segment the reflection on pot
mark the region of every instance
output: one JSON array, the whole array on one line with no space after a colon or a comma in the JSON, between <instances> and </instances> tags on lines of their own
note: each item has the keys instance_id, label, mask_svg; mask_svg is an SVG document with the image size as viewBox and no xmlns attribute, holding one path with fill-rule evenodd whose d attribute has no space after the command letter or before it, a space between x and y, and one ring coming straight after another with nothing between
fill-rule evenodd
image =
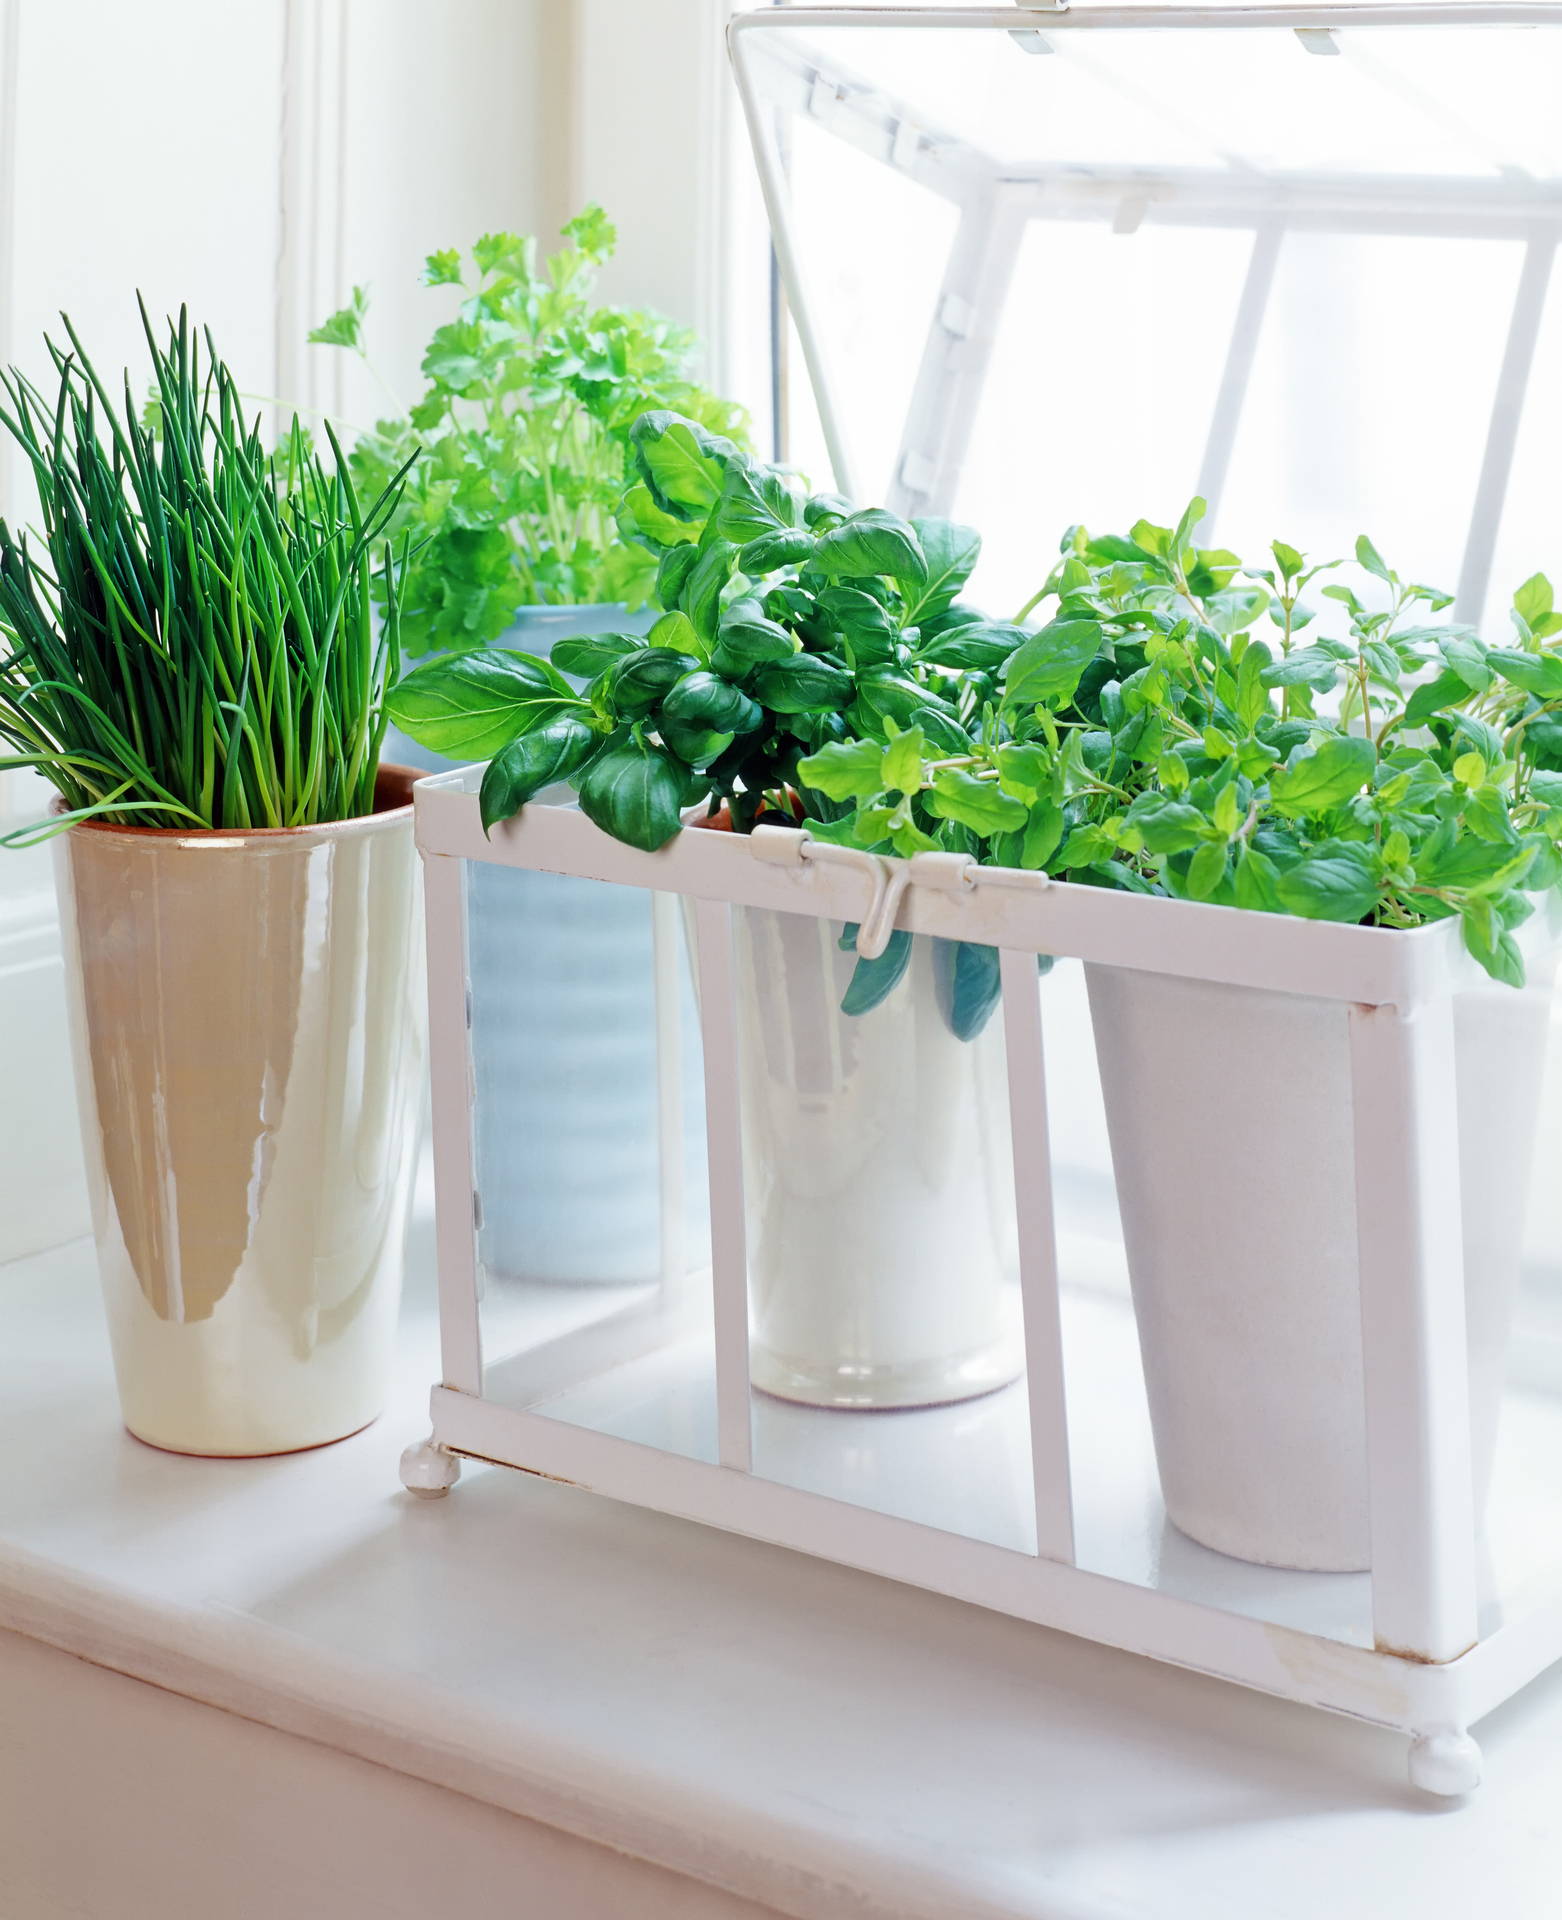
<instances>
[{"instance_id":1,"label":"reflection on pot","mask_svg":"<svg viewBox=\"0 0 1562 1920\"><path fill-rule=\"evenodd\" d=\"M1013 1181L1001 1010L971 1042L955 1038L948 1015L952 945L915 936L906 975L882 1003L858 1017L839 1010L857 961L841 947L842 924L761 909L733 909L754 1384L780 1397L826 1406L892 1407L968 1399L1012 1380L1024 1369L1017 1296Z\"/></svg>"},{"instance_id":2,"label":"reflection on pot","mask_svg":"<svg viewBox=\"0 0 1562 1920\"><path fill-rule=\"evenodd\" d=\"M180 1452L254 1455L338 1439L375 1418L384 1400L398 1307L415 1156L426 1016L421 931L421 876L412 840L411 770L382 767L374 816L320 827L227 834L75 827L56 842L78 1091L100 1269L125 1423L143 1440Z\"/></svg>"},{"instance_id":3,"label":"reflection on pot","mask_svg":"<svg viewBox=\"0 0 1562 1920\"><path fill-rule=\"evenodd\" d=\"M1193 1540L1238 1558L1297 1569L1358 1572L1370 1564L1348 1013L1344 1003L1089 964L1085 967L1159 1470L1168 1515ZM1453 1001L1475 1496L1480 1515L1492 1470L1538 1114L1556 954L1531 962L1524 991L1483 980Z\"/></svg>"}]
</instances>

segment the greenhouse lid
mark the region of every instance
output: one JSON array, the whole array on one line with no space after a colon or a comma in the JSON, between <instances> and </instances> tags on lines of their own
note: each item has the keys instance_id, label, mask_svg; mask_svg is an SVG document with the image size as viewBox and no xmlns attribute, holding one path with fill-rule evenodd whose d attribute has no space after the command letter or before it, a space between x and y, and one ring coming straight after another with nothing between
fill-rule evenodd
<instances>
[{"instance_id":1,"label":"greenhouse lid","mask_svg":"<svg viewBox=\"0 0 1562 1920\"><path fill-rule=\"evenodd\" d=\"M1562 6L1458 6L1259 9L771 8L735 16L728 35L790 312L780 331L809 373L784 457L863 503L969 520L985 535L977 595L1006 613L1041 582L1070 524L1121 532L1141 517L1171 526L1194 494L1208 502L1202 537L1258 559L1274 537L1314 554L1348 553L1364 531L1402 574L1458 589L1454 617L1500 629L1511 590L1537 568L1562 571L1562 502L1551 434L1562 412L1562 300L1551 275L1562 211Z\"/></svg>"}]
</instances>

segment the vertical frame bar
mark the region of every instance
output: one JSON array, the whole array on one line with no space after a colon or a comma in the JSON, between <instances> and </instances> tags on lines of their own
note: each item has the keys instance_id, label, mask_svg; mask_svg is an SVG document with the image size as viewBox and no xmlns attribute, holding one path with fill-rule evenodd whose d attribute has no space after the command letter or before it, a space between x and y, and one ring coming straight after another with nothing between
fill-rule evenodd
<instances>
[{"instance_id":1,"label":"vertical frame bar","mask_svg":"<svg viewBox=\"0 0 1562 1920\"><path fill-rule=\"evenodd\" d=\"M746 1247L731 912L727 902L700 899L696 906L710 1188L719 1458L721 1465L751 1472L752 1459Z\"/></svg>"},{"instance_id":2,"label":"vertical frame bar","mask_svg":"<svg viewBox=\"0 0 1562 1920\"><path fill-rule=\"evenodd\" d=\"M479 1397L482 1390L482 1356L476 1268L476 1226L471 1113L473 1094L462 863L457 857L423 853L438 1280L443 1385Z\"/></svg>"},{"instance_id":3,"label":"vertical frame bar","mask_svg":"<svg viewBox=\"0 0 1562 1920\"><path fill-rule=\"evenodd\" d=\"M664 1301L681 1292L685 1276L684 1159L678 907L677 896L658 892L651 895L652 916L660 1202L660 1274Z\"/></svg>"},{"instance_id":4,"label":"vertical frame bar","mask_svg":"<svg viewBox=\"0 0 1562 1920\"><path fill-rule=\"evenodd\" d=\"M1205 537L1213 536L1250 379L1258 341L1270 296L1284 232L1280 223L1268 223L1256 229L1249 264L1239 302L1200 469L1197 491L1207 504L1202 526Z\"/></svg>"},{"instance_id":5,"label":"vertical frame bar","mask_svg":"<svg viewBox=\"0 0 1562 1920\"><path fill-rule=\"evenodd\" d=\"M1454 619L1478 626L1484 613L1495 546L1501 520L1557 243L1556 230L1534 234L1528 243L1515 297L1455 598Z\"/></svg>"},{"instance_id":6,"label":"vertical frame bar","mask_svg":"<svg viewBox=\"0 0 1562 1920\"><path fill-rule=\"evenodd\" d=\"M1477 1639L1475 1540L1452 1002L1446 995L1407 1014L1392 1006L1351 1006L1349 1015L1370 1518L1374 1636L1378 1649L1438 1663L1455 1659Z\"/></svg>"},{"instance_id":7,"label":"vertical frame bar","mask_svg":"<svg viewBox=\"0 0 1562 1920\"><path fill-rule=\"evenodd\" d=\"M1037 956L1033 952L1003 949L1000 955L1027 1373L1038 1556L1072 1565L1075 1552L1065 1388Z\"/></svg>"},{"instance_id":8,"label":"vertical frame bar","mask_svg":"<svg viewBox=\"0 0 1562 1920\"><path fill-rule=\"evenodd\" d=\"M790 317L796 325L837 490L852 501L861 498L859 479L837 397L838 391L822 334L816 323L816 308L797 248L791 220L790 190L775 128L769 121L754 84L742 38L728 29L733 71L749 131L772 235L773 248L786 294Z\"/></svg>"}]
</instances>

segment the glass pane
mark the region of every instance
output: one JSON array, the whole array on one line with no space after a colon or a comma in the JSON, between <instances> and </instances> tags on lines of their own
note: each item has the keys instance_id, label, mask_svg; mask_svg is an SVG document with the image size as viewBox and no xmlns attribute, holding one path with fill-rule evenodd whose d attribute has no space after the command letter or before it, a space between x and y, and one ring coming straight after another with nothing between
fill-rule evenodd
<instances>
[{"instance_id":1,"label":"glass pane","mask_svg":"<svg viewBox=\"0 0 1562 1920\"><path fill-rule=\"evenodd\" d=\"M550 1401L605 1365L601 1340L611 1342L608 1362L686 1333L690 1299L709 1319L708 1295L709 1241L703 1071L698 1021L676 903L671 897L574 877L471 862L466 877L479 1271L487 1395L518 1405ZM536 1350L581 1328L597 1330L575 1355L561 1347L539 1363Z\"/></svg>"},{"instance_id":2,"label":"glass pane","mask_svg":"<svg viewBox=\"0 0 1562 1920\"><path fill-rule=\"evenodd\" d=\"M1070 525L1125 532L1140 515L1170 526L1196 492L1210 503L1202 535L1258 565L1277 536L1318 558L1349 554L1364 531L1402 574L1458 591L1457 617L1503 636L1511 591L1551 557L1550 425L1562 376L1562 304L1552 284L1562 132L1544 109L1562 77L1562 26L1443 25L1296 31L1286 26L1184 26L1173 11L1152 28L1120 28L1082 14L1020 29L814 22L747 28L736 39L784 174L800 271L793 316L820 339L850 476L861 498L907 514L950 513L981 528L985 544L972 595L1007 617L1039 588ZM794 456L821 486L830 479L806 401L795 405Z\"/></svg>"}]
</instances>

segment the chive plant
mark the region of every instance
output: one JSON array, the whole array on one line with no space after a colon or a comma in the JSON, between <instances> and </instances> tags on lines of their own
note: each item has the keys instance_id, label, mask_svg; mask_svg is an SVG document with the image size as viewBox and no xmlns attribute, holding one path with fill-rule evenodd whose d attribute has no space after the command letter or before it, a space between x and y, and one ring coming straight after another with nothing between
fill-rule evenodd
<instances>
[{"instance_id":1,"label":"chive plant","mask_svg":"<svg viewBox=\"0 0 1562 1920\"><path fill-rule=\"evenodd\" d=\"M141 305L156 378L149 403L138 421L127 382L121 420L66 316L70 353L48 342L59 383L54 405L16 369L4 376L0 421L29 459L39 496L43 549L0 521L0 738L15 751L0 767L36 767L55 785L66 807L45 832L94 816L119 825L230 829L296 827L370 813L390 687L399 675L401 582L407 560L381 539L404 485L404 467L365 512L333 433L336 472L328 473L295 420L277 459L269 458L207 330L205 364L184 310L162 350ZM371 618L371 554L383 545L383 618ZM39 836L36 826L8 836L17 843Z\"/></svg>"}]
</instances>

